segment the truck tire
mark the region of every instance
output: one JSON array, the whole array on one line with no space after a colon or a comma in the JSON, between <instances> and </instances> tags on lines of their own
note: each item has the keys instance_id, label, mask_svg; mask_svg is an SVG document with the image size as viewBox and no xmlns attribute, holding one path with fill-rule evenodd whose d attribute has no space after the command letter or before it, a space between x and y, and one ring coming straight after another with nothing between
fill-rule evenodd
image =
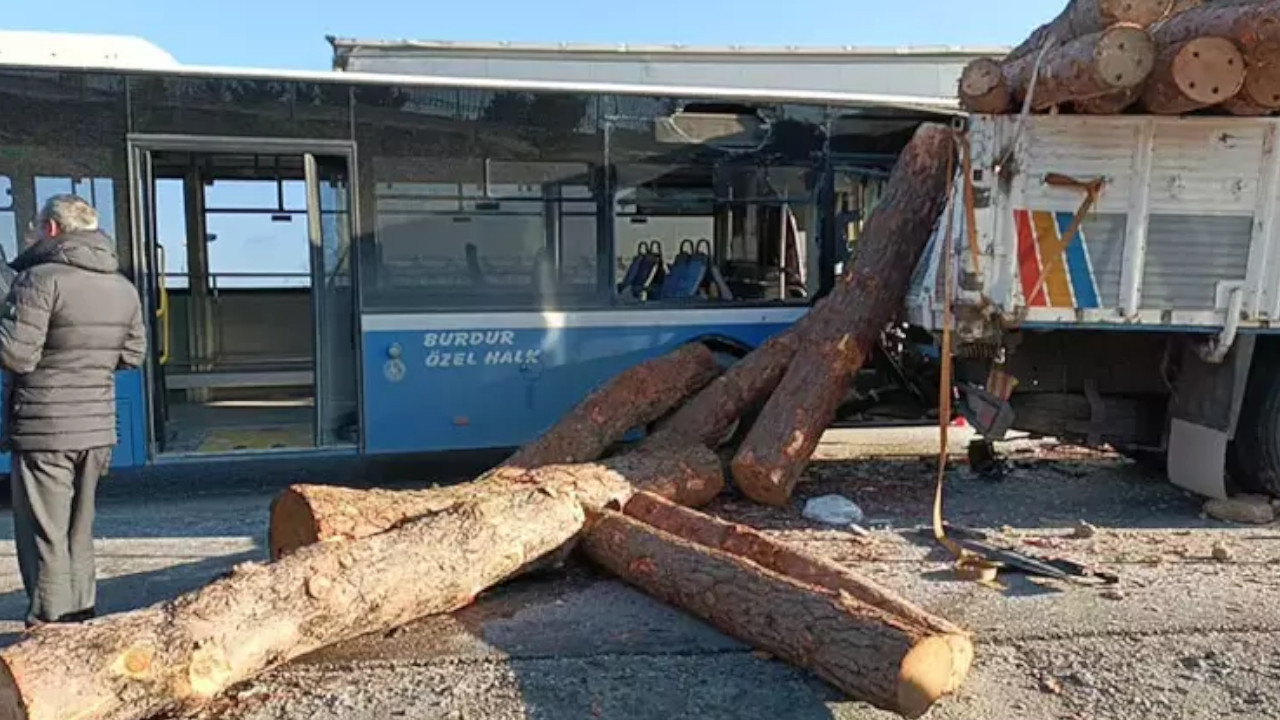
<instances>
[{"instance_id":1,"label":"truck tire","mask_svg":"<svg viewBox=\"0 0 1280 720\"><path fill-rule=\"evenodd\" d=\"M1233 480L1244 490L1280 496L1280 378L1275 361L1280 354L1272 348L1264 349L1260 347L1255 357L1238 420L1235 438L1229 451L1228 470Z\"/></svg>"}]
</instances>

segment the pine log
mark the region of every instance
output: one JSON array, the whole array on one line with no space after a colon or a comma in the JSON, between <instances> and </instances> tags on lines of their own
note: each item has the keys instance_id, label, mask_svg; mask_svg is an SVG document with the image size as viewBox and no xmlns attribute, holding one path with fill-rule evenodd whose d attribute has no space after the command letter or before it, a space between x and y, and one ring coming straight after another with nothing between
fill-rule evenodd
<instances>
[{"instance_id":1,"label":"pine log","mask_svg":"<svg viewBox=\"0 0 1280 720\"><path fill-rule=\"evenodd\" d=\"M481 495L521 490L536 481L547 482L557 492L577 486L577 466L550 465L531 471L515 468L498 468L467 484L422 490L365 490L319 485L292 485L273 500L270 516L269 543L272 558L278 559L308 545L336 540L353 540L373 536L422 517L446 512ZM705 447L683 445L622 455L591 466L610 473L615 485L631 480L639 488L683 505L698 507L710 502L725 486L720 458Z\"/></svg>"},{"instance_id":2,"label":"pine log","mask_svg":"<svg viewBox=\"0 0 1280 720\"><path fill-rule=\"evenodd\" d=\"M661 482L662 466L636 462L625 477L615 463L540 468L527 473L527 484L474 488L468 499L387 532L348 542L324 542L302 548L268 565L249 563L201 589L139 611L105 617L70 630L48 625L0 652L0 705L10 716L32 720L134 720L207 701L239 681L318 648L369 633L385 631L425 616L452 611L470 604L479 593L515 575L571 542L584 527L584 509L624 504L637 486ZM694 449L688 462L697 466L705 449Z\"/></svg>"},{"instance_id":3,"label":"pine log","mask_svg":"<svg viewBox=\"0 0 1280 720\"><path fill-rule=\"evenodd\" d=\"M812 308L800 333L801 344L780 383L764 406L732 461L732 475L741 491L756 502L778 505L786 502L802 470L845 397L852 379L874 348L881 333L902 306L910 278L946 202L947 172L954 150L954 133L942 125L927 123L920 126L897 161L882 198L870 215L846 271L832 291Z\"/></svg>"},{"instance_id":4,"label":"pine log","mask_svg":"<svg viewBox=\"0 0 1280 720\"><path fill-rule=\"evenodd\" d=\"M1152 114L1178 115L1219 104L1235 96L1243 86L1245 79L1245 66L1243 56L1230 40L1217 37L1199 37L1163 48L1158 56L1153 70L1144 87L1141 100L1144 108Z\"/></svg>"},{"instance_id":5,"label":"pine log","mask_svg":"<svg viewBox=\"0 0 1280 720\"><path fill-rule=\"evenodd\" d=\"M1209 2L1168 19L1153 30L1156 40L1162 47L1200 37L1220 37L1232 41L1242 53L1247 67L1244 87L1240 94L1246 103L1264 108L1280 109L1280 70L1275 69L1280 63L1280 0L1269 0L1261 2Z\"/></svg>"},{"instance_id":6,"label":"pine log","mask_svg":"<svg viewBox=\"0 0 1280 720\"><path fill-rule=\"evenodd\" d=\"M786 575L743 556L663 530L622 513L607 511L593 516L580 544L593 561L653 596L704 619L730 635L814 673L853 698L913 719L922 715L940 699L960 687L972 659L972 644L967 636L940 633L918 623L866 603L847 592Z\"/></svg>"},{"instance_id":7,"label":"pine log","mask_svg":"<svg viewBox=\"0 0 1280 720\"><path fill-rule=\"evenodd\" d=\"M1241 94L1240 94L1220 104L1220 108L1230 114L1245 117L1260 117L1270 115L1276 111L1274 108L1264 107L1255 104Z\"/></svg>"},{"instance_id":8,"label":"pine log","mask_svg":"<svg viewBox=\"0 0 1280 720\"><path fill-rule=\"evenodd\" d=\"M799 344L799 333L806 321L802 319L790 329L773 337L735 363L666 420L641 444L641 449L657 449L695 443L714 448L722 442L736 422L764 403L777 386L791 361Z\"/></svg>"},{"instance_id":9,"label":"pine log","mask_svg":"<svg viewBox=\"0 0 1280 720\"><path fill-rule=\"evenodd\" d=\"M1169 16L1177 0L1070 0L1065 8L1051 21L1037 28L1029 37L1006 56L1005 61L1010 62L1026 56L1036 56L1051 37L1057 45L1064 45L1078 38L1098 33L1116 24L1132 24L1142 27L1146 27Z\"/></svg>"},{"instance_id":10,"label":"pine log","mask_svg":"<svg viewBox=\"0 0 1280 720\"><path fill-rule=\"evenodd\" d=\"M719 374L719 367L711 350L701 343L691 343L661 357L637 365L620 374L582 400L573 410L539 438L518 451L503 464L510 467L533 468L550 464L562 464L591 461L601 457L609 447L623 438L629 431L658 419L708 383Z\"/></svg>"},{"instance_id":11,"label":"pine log","mask_svg":"<svg viewBox=\"0 0 1280 720\"><path fill-rule=\"evenodd\" d=\"M1100 32L1077 38L1068 43L1055 46L1044 55L1033 92L1030 86L1038 55L1028 55L1004 64L1003 69L1015 106L1021 106L1028 92L1032 93L1032 109L1040 110L1113 93L1138 86L1145 81L1154 66L1156 49L1151 37L1143 27L1131 24L1113 25Z\"/></svg>"},{"instance_id":12,"label":"pine log","mask_svg":"<svg viewBox=\"0 0 1280 720\"><path fill-rule=\"evenodd\" d=\"M1131 88L1091 98L1077 99L1071 104L1076 113L1095 115L1113 115L1123 113L1138 102L1142 93L1142 85Z\"/></svg>"},{"instance_id":13,"label":"pine log","mask_svg":"<svg viewBox=\"0 0 1280 720\"><path fill-rule=\"evenodd\" d=\"M978 58L968 63L963 69L958 84L958 93L963 109L973 113L988 114L1001 114L1009 111L1012 99L1010 90L999 61L989 58Z\"/></svg>"},{"instance_id":14,"label":"pine log","mask_svg":"<svg viewBox=\"0 0 1280 720\"><path fill-rule=\"evenodd\" d=\"M754 528L725 521L673 503L665 498L649 492L637 492L623 507L623 513L651 526L695 543L744 558L775 572L802 582L844 592L863 602L945 635L968 637L969 632L941 617L931 614L870 579L853 572L834 562L804 552L787 544L773 540ZM966 670L971 659L960 654L958 658Z\"/></svg>"}]
</instances>

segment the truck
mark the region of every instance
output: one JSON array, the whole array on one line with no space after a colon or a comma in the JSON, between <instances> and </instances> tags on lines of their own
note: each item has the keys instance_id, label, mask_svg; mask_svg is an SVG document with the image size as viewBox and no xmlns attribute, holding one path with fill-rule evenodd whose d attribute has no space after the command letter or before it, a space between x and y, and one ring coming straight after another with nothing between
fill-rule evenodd
<instances>
[{"instance_id":1,"label":"truck","mask_svg":"<svg viewBox=\"0 0 1280 720\"><path fill-rule=\"evenodd\" d=\"M1212 498L1242 492L1280 495L1280 228L1277 224L1280 119L1260 117L1014 114L969 116L956 126L962 144L950 203L913 276L905 308L907 323L938 338L950 328L957 408L980 435L970 454L977 461L1012 430L1094 446L1108 446L1166 473L1173 484Z\"/></svg>"}]
</instances>

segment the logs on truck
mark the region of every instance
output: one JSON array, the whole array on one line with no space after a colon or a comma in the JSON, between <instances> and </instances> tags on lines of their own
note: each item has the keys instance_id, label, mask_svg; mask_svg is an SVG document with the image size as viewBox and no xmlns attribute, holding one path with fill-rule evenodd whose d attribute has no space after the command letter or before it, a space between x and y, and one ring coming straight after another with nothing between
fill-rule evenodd
<instances>
[{"instance_id":1,"label":"logs on truck","mask_svg":"<svg viewBox=\"0 0 1280 720\"><path fill-rule=\"evenodd\" d=\"M1055 111L1099 115L1133 112L1164 115L1205 114L1261 116L1280 110L1280 0L1151 0L1072 0L1057 18L1035 30L1027 39L1004 57L975 59L963 71L957 88L963 109L984 114Z\"/></svg>"},{"instance_id":2,"label":"logs on truck","mask_svg":"<svg viewBox=\"0 0 1280 720\"><path fill-rule=\"evenodd\" d=\"M464 607L493 586L531 571L554 567L575 549L617 577L799 667L807 668L849 696L908 717L918 717L962 684L974 656L970 634L850 570L692 509L710 503L725 485L723 460L715 451L741 426L747 435L731 466L741 492L768 505L785 504L848 384L900 307L906 284L943 210L957 149L951 128L925 123L908 143L837 287L791 328L761 345L722 373L711 350L696 341L625 371L586 397L555 426L497 467L466 484L415 490L362 490L316 486L291 486L271 504L269 563L248 563L201 589L139 611L107 616L78 627L41 627L0 653L0 706L9 716L39 720L132 720L208 701L237 683L315 649ZM630 447L621 441L634 429L648 429L646 439Z\"/></svg>"}]
</instances>

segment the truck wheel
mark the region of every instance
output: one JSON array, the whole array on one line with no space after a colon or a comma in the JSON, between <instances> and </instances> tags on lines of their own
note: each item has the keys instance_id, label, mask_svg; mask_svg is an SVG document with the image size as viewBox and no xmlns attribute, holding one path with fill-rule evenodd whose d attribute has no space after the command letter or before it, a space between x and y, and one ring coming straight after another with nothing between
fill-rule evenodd
<instances>
[{"instance_id":1,"label":"truck wheel","mask_svg":"<svg viewBox=\"0 0 1280 720\"><path fill-rule=\"evenodd\" d=\"M1233 480L1246 490L1280 496L1280 374L1275 371L1276 352L1264 352L1260 348L1253 362L1253 371L1247 385L1234 440L1229 452L1229 470Z\"/></svg>"}]
</instances>

